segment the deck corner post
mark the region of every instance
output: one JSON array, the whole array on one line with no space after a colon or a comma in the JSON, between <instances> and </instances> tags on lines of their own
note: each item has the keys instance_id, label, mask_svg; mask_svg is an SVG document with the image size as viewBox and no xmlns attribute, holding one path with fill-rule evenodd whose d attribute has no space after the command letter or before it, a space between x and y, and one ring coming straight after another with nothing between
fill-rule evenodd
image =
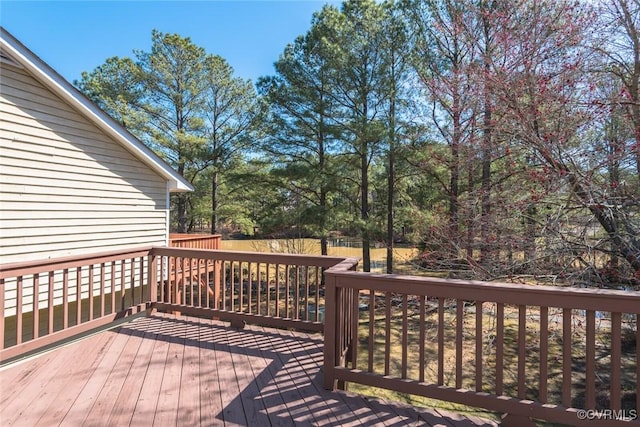
<instances>
[{"instance_id":1,"label":"deck corner post","mask_svg":"<svg viewBox=\"0 0 640 427\"><path fill-rule=\"evenodd\" d=\"M148 281L150 292L149 296L150 302L154 303L157 302L158 288L158 279L157 275L158 269L158 256L154 254L149 255L148 269L149 267L148 276Z\"/></svg>"},{"instance_id":2,"label":"deck corner post","mask_svg":"<svg viewBox=\"0 0 640 427\"><path fill-rule=\"evenodd\" d=\"M336 295L336 276L328 270L324 271L325 279L325 314L324 337L324 343L323 347L324 353L324 367L323 371L324 379L324 388L328 390L336 390L337 382L335 378L336 354L336 326L337 322L336 315L336 308L337 304Z\"/></svg>"}]
</instances>

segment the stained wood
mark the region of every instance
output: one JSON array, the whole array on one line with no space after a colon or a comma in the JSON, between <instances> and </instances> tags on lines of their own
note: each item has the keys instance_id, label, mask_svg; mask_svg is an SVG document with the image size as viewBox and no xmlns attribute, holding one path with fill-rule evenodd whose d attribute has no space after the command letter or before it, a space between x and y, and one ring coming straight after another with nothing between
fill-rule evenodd
<instances>
[{"instance_id":1,"label":"stained wood","mask_svg":"<svg viewBox=\"0 0 640 427\"><path fill-rule=\"evenodd\" d=\"M66 415L74 403L78 393L74 390L75 384L91 381L96 368L108 350L110 344L114 338L112 334L101 334L94 342L91 349L87 348L79 353L73 363L67 363L64 370L59 371L56 377L52 377L47 387L48 396L39 396L34 405L30 405L29 411L41 415L38 424L45 425L58 425ZM63 381L56 379L59 374ZM20 422L26 422L25 418L21 418ZM50 398L55 395L55 399Z\"/></svg>"},{"instance_id":2,"label":"stained wood","mask_svg":"<svg viewBox=\"0 0 640 427\"><path fill-rule=\"evenodd\" d=\"M161 385L159 392L158 402L154 419L154 424L161 425L177 425L177 415L181 383L181 375L184 361L185 341L184 337L187 325L185 322L172 322L166 338L169 344Z\"/></svg>"},{"instance_id":3,"label":"stained wood","mask_svg":"<svg viewBox=\"0 0 640 427\"><path fill-rule=\"evenodd\" d=\"M200 365L201 365L199 344L201 327L187 327L184 343L184 348L180 381L177 415L178 424L189 426L195 426L199 424L201 416L200 411L200 407L191 403L200 400Z\"/></svg>"},{"instance_id":4,"label":"stained wood","mask_svg":"<svg viewBox=\"0 0 640 427\"><path fill-rule=\"evenodd\" d=\"M108 377L115 365L127 343L129 336L123 333L116 333L113 339L109 344L104 356L92 374L91 380L84 383L75 401L60 425L74 426L81 425L86 421L91 423L92 417L91 410L102 389L106 382ZM75 364L75 361L70 362Z\"/></svg>"},{"instance_id":5,"label":"stained wood","mask_svg":"<svg viewBox=\"0 0 640 427\"><path fill-rule=\"evenodd\" d=\"M323 362L322 336L253 326L238 331L219 321L156 314L137 318L112 331L106 331L26 361L0 369L0 384L11 383L11 395L2 390L0 414L4 426L59 425L267 425L273 426L308 425L445 425L477 425L467 417L370 399L348 392L331 392L323 388L321 367Z\"/></svg>"},{"instance_id":6,"label":"stained wood","mask_svg":"<svg viewBox=\"0 0 640 427\"><path fill-rule=\"evenodd\" d=\"M156 322L156 324L149 327L147 339L154 339L154 345L153 352L145 373L141 390L133 413L131 417L131 425L142 425L149 424L154 419L161 387L166 360L169 347L169 343L166 338L163 325Z\"/></svg>"},{"instance_id":7,"label":"stained wood","mask_svg":"<svg viewBox=\"0 0 640 427\"><path fill-rule=\"evenodd\" d=\"M200 382L200 425L211 425L219 414L221 414L223 409L221 395L219 391L221 387L219 380L217 355L215 349L215 342L219 340L224 331L219 325L215 325L209 320L203 320L201 324L200 339L200 374L199 378Z\"/></svg>"},{"instance_id":8,"label":"stained wood","mask_svg":"<svg viewBox=\"0 0 640 427\"><path fill-rule=\"evenodd\" d=\"M251 349L252 343L252 334L239 330L232 330L230 336L230 353L232 357L234 366L241 366L245 369L236 369L236 379L240 392L236 399L240 398L248 426L256 426L269 425L269 420L264 403L261 397L261 391L255 380L253 365L257 363L257 360L262 358L261 354L256 354L255 350Z\"/></svg>"},{"instance_id":9,"label":"stained wood","mask_svg":"<svg viewBox=\"0 0 640 427\"><path fill-rule=\"evenodd\" d=\"M115 401L110 415L107 424L113 426L130 425L133 414L140 397L145 377L153 355L156 343L156 333L149 331L150 319L146 318L139 321L144 324L139 331L134 331L134 334L140 335L142 341L139 346L134 360L126 378L130 379L120 391Z\"/></svg>"},{"instance_id":10,"label":"stained wood","mask_svg":"<svg viewBox=\"0 0 640 427\"><path fill-rule=\"evenodd\" d=\"M225 423L247 425L241 400L237 398L241 390L238 385L231 352L231 344L228 336L230 332L226 329L224 329L219 341L214 342L214 348L216 352L220 385L220 392L223 409L221 416Z\"/></svg>"},{"instance_id":11,"label":"stained wood","mask_svg":"<svg viewBox=\"0 0 640 427\"><path fill-rule=\"evenodd\" d=\"M10 373L11 369L0 372L1 382L4 386L10 384L6 391L7 395L3 393L0 411L2 422L8 425L34 425L39 422L45 425L54 425L50 420L59 420L64 416L77 397L77 391L68 393L72 385L82 384L86 379L81 377L82 373L90 376L101 359L114 336L107 334L101 334L93 340L92 352L88 354L88 348L82 343L75 343L65 352L52 352L22 363L17 366L16 372L21 372L19 380L15 382L10 382L10 376L5 380L5 372Z\"/></svg>"},{"instance_id":12,"label":"stained wood","mask_svg":"<svg viewBox=\"0 0 640 427\"><path fill-rule=\"evenodd\" d=\"M256 387L260 390L261 399L265 412L268 416L270 425L274 427L280 426L285 427L289 426L289 421L280 415L287 412L287 406L281 395L276 383L272 380L274 372L277 372L277 366L271 366L275 363L267 349L269 342L265 335L263 328L258 328L257 334L251 334L248 344L253 350L245 349L246 354L250 352L260 356L255 358L251 366L254 375Z\"/></svg>"}]
</instances>

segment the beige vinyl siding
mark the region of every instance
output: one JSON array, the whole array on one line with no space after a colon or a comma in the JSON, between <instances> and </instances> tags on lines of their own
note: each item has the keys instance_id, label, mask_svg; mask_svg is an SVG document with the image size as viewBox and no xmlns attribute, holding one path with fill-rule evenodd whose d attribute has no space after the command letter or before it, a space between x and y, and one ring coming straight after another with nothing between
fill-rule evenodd
<instances>
[{"instance_id":1,"label":"beige vinyl siding","mask_svg":"<svg viewBox=\"0 0 640 427\"><path fill-rule=\"evenodd\" d=\"M167 182L146 166L120 145L21 69L2 63L2 80L0 98L0 263L5 263L121 249L149 245L164 245L167 238Z\"/></svg>"}]
</instances>

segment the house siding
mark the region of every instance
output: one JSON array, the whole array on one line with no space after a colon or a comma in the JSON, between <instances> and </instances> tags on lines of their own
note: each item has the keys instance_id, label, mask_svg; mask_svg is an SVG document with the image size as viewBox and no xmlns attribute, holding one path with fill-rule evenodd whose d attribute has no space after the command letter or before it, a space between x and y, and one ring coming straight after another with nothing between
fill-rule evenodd
<instances>
[{"instance_id":1,"label":"house siding","mask_svg":"<svg viewBox=\"0 0 640 427\"><path fill-rule=\"evenodd\" d=\"M167 182L71 107L20 68L1 63L2 80L0 95L0 263L6 263L122 249L141 246L166 244L168 211L167 200Z\"/></svg>"}]
</instances>

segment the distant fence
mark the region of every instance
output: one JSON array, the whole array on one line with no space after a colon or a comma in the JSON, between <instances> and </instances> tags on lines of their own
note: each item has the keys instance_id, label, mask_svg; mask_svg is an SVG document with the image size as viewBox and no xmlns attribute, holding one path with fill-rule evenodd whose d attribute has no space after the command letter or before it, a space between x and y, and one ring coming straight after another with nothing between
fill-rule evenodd
<instances>
[{"instance_id":1,"label":"distant fence","mask_svg":"<svg viewBox=\"0 0 640 427\"><path fill-rule=\"evenodd\" d=\"M220 249L221 235L201 234L170 233L169 240L169 247L173 247L195 249Z\"/></svg>"}]
</instances>

